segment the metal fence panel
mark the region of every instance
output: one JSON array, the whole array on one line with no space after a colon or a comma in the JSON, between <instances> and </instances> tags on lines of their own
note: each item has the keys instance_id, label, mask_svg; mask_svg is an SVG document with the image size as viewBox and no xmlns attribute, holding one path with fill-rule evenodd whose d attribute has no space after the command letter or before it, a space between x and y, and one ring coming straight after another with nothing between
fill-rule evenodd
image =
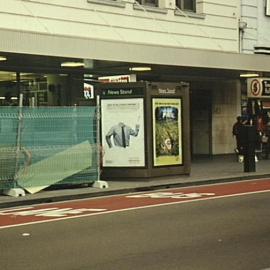
<instances>
[{"instance_id":1,"label":"metal fence panel","mask_svg":"<svg viewBox=\"0 0 270 270\"><path fill-rule=\"evenodd\" d=\"M8 189L14 186L14 179L16 172L16 165L17 157L19 160L19 154L17 155L16 147L19 113L18 107L0 107L0 188L4 189L4 188Z\"/></svg>"},{"instance_id":2,"label":"metal fence panel","mask_svg":"<svg viewBox=\"0 0 270 270\"><path fill-rule=\"evenodd\" d=\"M98 176L97 146L96 113L96 107L44 107L34 108L0 107L1 120L0 133L0 189L9 188L11 184L20 186L32 193L36 192L48 186L63 184L77 184L94 182Z\"/></svg>"}]
</instances>

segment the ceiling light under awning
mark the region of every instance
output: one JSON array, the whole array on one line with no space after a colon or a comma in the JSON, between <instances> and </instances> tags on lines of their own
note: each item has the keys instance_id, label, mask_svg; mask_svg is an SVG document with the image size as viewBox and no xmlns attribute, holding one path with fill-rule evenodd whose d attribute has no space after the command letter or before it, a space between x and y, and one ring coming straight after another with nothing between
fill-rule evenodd
<instances>
[{"instance_id":1,"label":"ceiling light under awning","mask_svg":"<svg viewBox=\"0 0 270 270\"><path fill-rule=\"evenodd\" d=\"M4 56L0 56L0 61L6 61L8 59Z\"/></svg>"},{"instance_id":2,"label":"ceiling light under awning","mask_svg":"<svg viewBox=\"0 0 270 270\"><path fill-rule=\"evenodd\" d=\"M259 74L257 73L242 73L244 74L240 74L240 77L246 78L255 77L259 77Z\"/></svg>"},{"instance_id":3,"label":"ceiling light under awning","mask_svg":"<svg viewBox=\"0 0 270 270\"><path fill-rule=\"evenodd\" d=\"M86 65L82 62L63 62L62 64L61 62L61 67L83 67Z\"/></svg>"},{"instance_id":4,"label":"ceiling light under awning","mask_svg":"<svg viewBox=\"0 0 270 270\"><path fill-rule=\"evenodd\" d=\"M151 67L145 67L147 66L143 67L138 67L140 66L136 67L130 67L129 70L132 71L151 71Z\"/></svg>"}]
</instances>

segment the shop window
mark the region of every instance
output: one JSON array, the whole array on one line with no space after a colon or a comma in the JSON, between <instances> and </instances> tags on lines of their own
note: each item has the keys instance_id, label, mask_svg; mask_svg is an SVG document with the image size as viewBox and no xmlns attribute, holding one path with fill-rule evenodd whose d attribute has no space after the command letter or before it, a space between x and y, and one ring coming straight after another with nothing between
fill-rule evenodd
<instances>
[{"instance_id":1,"label":"shop window","mask_svg":"<svg viewBox=\"0 0 270 270\"><path fill-rule=\"evenodd\" d=\"M196 0L176 0L176 6L182 10L192 11L195 12L196 10Z\"/></svg>"},{"instance_id":2,"label":"shop window","mask_svg":"<svg viewBox=\"0 0 270 270\"><path fill-rule=\"evenodd\" d=\"M0 71L0 106L9 106L18 105L18 95L16 81L16 74L17 73L13 72Z\"/></svg>"},{"instance_id":3,"label":"shop window","mask_svg":"<svg viewBox=\"0 0 270 270\"><path fill-rule=\"evenodd\" d=\"M151 6L157 7L158 5L158 0L138 0L138 3L142 5Z\"/></svg>"}]
</instances>

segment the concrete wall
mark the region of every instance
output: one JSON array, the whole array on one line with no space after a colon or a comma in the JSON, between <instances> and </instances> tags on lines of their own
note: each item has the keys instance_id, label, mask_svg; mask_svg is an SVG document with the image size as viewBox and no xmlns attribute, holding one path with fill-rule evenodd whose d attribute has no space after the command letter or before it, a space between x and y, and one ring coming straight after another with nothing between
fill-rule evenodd
<instances>
[{"instance_id":1,"label":"concrete wall","mask_svg":"<svg viewBox=\"0 0 270 270\"><path fill-rule=\"evenodd\" d=\"M270 38L269 34L270 24L270 16L266 16L265 13L265 1L267 0L261 0L263 1L258 1L258 9L259 7L258 14L258 19L259 17L258 24L258 40L256 45L259 46L269 47L270 49ZM269 4L270 6L270 1Z\"/></svg>"},{"instance_id":2,"label":"concrete wall","mask_svg":"<svg viewBox=\"0 0 270 270\"><path fill-rule=\"evenodd\" d=\"M0 2L0 17L2 30L17 31L42 34L50 36L59 36L72 37L80 39L89 39L115 41L123 43L130 43L169 46L174 47L193 48L231 52L238 52L238 23L240 8L239 0L227 0L226 2L219 0L207 0L198 1L197 6L197 13L183 12L178 9L174 9L174 0L160 0L160 8L148 7L144 7L139 5L132 0L113 1L107 0L42 0L10 0ZM32 53L43 53L50 44L44 44L44 48L40 48L37 52L29 50ZM9 41L2 36L0 43L0 51L2 42L6 44ZM28 47L31 48L31 40Z\"/></svg>"},{"instance_id":3,"label":"concrete wall","mask_svg":"<svg viewBox=\"0 0 270 270\"><path fill-rule=\"evenodd\" d=\"M242 36L242 52L247 53L254 53L254 46L261 46L270 48L270 39L269 35L270 23L270 17L265 15L265 6L266 0L242 0L241 8L242 20L243 22L247 23L247 27L244 30Z\"/></svg>"},{"instance_id":4,"label":"concrete wall","mask_svg":"<svg viewBox=\"0 0 270 270\"><path fill-rule=\"evenodd\" d=\"M213 97L212 120L212 148L213 154L220 154L233 153L235 146L235 140L232 136L232 126L236 119L236 115L240 115L241 108L240 107L241 92L240 81L228 81L226 82L217 82L213 84L212 99Z\"/></svg>"}]
</instances>

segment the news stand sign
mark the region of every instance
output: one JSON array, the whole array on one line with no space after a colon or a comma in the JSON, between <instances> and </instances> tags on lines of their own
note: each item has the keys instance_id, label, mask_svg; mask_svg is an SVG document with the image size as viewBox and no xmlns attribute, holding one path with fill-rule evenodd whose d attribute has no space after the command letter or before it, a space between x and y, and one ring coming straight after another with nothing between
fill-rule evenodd
<instances>
[{"instance_id":1,"label":"news stand sign","mask_svg":"<svg viewBox=\"0 0 270 270\"><path fill-rule=\"evenodd\" d=\"M259 99L268 98L269 100L270 96L270 78L251 78L247 79L247 94L248 98L261 98Z\"/></svg>"}]
</instances>

